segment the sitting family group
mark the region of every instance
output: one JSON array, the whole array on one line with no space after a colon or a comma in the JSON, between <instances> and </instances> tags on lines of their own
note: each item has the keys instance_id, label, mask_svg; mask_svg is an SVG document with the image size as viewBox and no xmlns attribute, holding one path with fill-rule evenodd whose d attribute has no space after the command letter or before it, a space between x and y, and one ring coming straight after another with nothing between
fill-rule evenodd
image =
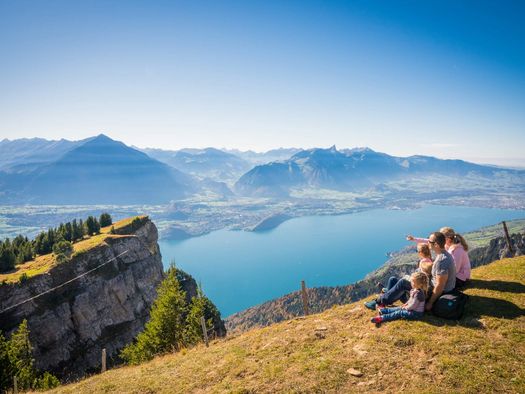
<instances>
[{"instance_id":1,"label":"sitting family group","mask_svg":"<svg viewBox=\"0 0 525 394\"><path fill-rule=\"evenodd\" d=\"M365 303L366 308L379 311L379 315L370 320L374 323L379 324L383 322L400 319L417 319L422 317L425 311L436 310L436 302L444 295L457 293L459 289L465 286L470 278L471 265L468 255L468 246L464 238L449 227L444 227L440 231L430 234L429 238L416 238L410 235L406 239L417 243L417 249L420 259L417 270L411 275L402 278L392 277L388 280L387 286L375 300ZM399 300L404 304L399 307L387 307ZM431 252L436 256L432 262Z\"/></svg>"}]
</instances>

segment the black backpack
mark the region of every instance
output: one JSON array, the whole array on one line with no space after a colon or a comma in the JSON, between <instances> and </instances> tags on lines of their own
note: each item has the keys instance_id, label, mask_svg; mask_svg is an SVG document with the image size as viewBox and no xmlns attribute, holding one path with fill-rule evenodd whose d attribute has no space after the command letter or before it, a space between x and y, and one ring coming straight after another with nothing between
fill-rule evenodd
<instances>
[{"instance_id":1,"label":"black backpack","mask_svg":"<svg viewBox=\"0 0 525 394\"><path fill-rule=\"evenodd\" d=\"M458 320L462 317L464 311L465 305L468 299L467 295L457 290L450 293L441 295L435 302L433 306L432 311L435 316L447 319Z\"/></svg>"}]
</instances>

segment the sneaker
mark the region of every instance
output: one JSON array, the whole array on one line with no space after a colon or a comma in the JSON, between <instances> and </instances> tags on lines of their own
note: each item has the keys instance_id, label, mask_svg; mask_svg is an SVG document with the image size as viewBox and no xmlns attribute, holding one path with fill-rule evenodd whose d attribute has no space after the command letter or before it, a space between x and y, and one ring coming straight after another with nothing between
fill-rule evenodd
<instances>
[{"instance_id":1,"label":"sneaker","mask_svg":"<svg viewBox=\"0 0 525 394\"><path fill-rule=\"evenodd\" d=\"M382 288L381 290L381 294L383 294L387 292L389 290L386 288Z\"/></svg>"},{"instance_id":2,"label":"sneaker","mask_svg":"<svg viewBox=\"0 0 525 394\"><path fill-rule=\"evenodd\" d=\"M376 310L377 302L376 300L371 300L373 301L365 302L364 305L365 307L371 310Z\"/></svg>"},{"instance_id":3,"label":"sneaker","mask_svg":"<svg viewBox=\"0 0 525 394\"><path fill-rule=\"evenodd\" d=\"M381 316L376 316L371 319L371 322L376 324L377 325L381 324L383 321L383 317Z\"/></svg>"}]
</instances>

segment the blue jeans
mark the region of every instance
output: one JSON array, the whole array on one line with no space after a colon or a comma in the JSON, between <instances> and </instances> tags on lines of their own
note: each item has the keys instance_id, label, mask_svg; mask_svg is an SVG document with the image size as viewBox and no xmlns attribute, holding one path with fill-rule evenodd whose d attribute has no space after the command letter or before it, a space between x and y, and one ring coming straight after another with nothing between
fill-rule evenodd
<instances>
[{"instance_id":1,"label":"blue jeans","mask_svg":"<svg viewBox=\"0 0 525 394\"><path fill-rule=\"evenodd\" d=\"M412 311L404 309L400 307L395 307L391 308L381 308L380 311L382 317L384 321L389 321L402 319L413 320L422 318L424 314L423 312Z\"/></svg>"},{"instance_id":2,"label":"blue jeans","mask_svg":"<svg viewBox=\"0 0 525 394\"><path fill-rule=\"evenodd\" d=\"M410 281L403 278L399 279L395 277L391 277L388 282L387 289L389 290L385 293L380 295L376 301L380 304L389 305L394 303L395 301L400 300L405 303L408 299L407 292L411 291L411 286Z\"/></svg>"}]
</instances>

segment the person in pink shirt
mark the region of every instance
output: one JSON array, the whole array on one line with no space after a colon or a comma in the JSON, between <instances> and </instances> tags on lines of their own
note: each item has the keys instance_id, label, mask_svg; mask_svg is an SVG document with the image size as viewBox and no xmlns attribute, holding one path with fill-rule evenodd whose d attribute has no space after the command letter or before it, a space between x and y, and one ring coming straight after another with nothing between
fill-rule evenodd
<instances>
[{"instance_id":1,"label":"person in pink shirt","mask_svg":"<svg viewBox=\"0 0 525 394\"><path fill-rule=\"evenodd\" d=\"M453 256L456 268L456 288L461 288L465 286L471 275L471 265L468 253L468 245L465 240L464 237L456 233L451 227L444 227L439 230L445 237L446 240L445 249ZM408 235L406 239L414 242L423 243L428 241L428 239L422 238L418 238Z\"/></svg>"},{"instance_id":2,"label":"person in pink shirt","mask_svg":"<svg viewBox=\"0 0 525 394\"><path fill-rule=\"evenodd\" d=\"M470 278L471 272L471 265L468 253L468 245L463 237L455 232L451 227L443 227L439 231L446 236L446 250L453 256L456 267L456 288L464 287Z\"/></svg>"}]
</instances>

